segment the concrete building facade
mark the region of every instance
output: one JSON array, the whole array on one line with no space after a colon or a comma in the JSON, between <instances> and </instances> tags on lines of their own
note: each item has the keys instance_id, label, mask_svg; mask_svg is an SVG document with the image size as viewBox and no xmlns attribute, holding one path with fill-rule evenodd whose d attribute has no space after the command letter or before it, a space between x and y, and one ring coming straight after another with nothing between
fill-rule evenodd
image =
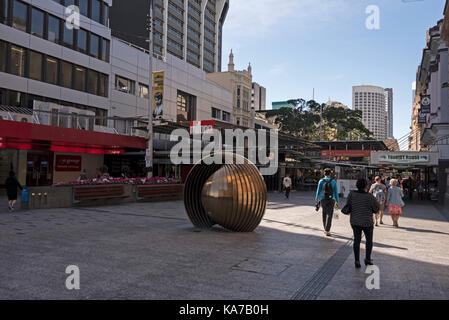
<instances>
[{"instance_id":1,"label":"concrete building facade","mask_svg":"<svg viewBox=\"0 0 449 320\"><path fill-rule=\"evenodd\" d=\"M386 129L387 127L387 111L385 95L385 89L377 86L365 85L353 87L353 110L362 110L362 122L373 134L377 140L385 140L388 138Z\"/></svg>"},{"instance_id":2,"label":"concrete building facade","mask_svg":"<svg viewBox=\"0 0 449 320\"><path fill-rule=\"evenodd\" d=\"M253 82L252 85L252 92L251 107L255 109L257 111L261 111L266 110L266 90L267 89L255 82Z\"/></svg>"},{"instance_id":3,"label":"concrete building facade","mask_svg":"<svg viewBox=\"0 0 449 320\"><path fill-rule=\"evenodd\" d=\"M220 86L233 93L233 124L245 127L254 127L254 111L251 107L252 77L252 68L250 64L247 70L243 70L241 71L235 70L234 57L232 50L229 57L228 72L223 72L207 73L206 78L210 81Z\"/></svg>"}]
</instances>

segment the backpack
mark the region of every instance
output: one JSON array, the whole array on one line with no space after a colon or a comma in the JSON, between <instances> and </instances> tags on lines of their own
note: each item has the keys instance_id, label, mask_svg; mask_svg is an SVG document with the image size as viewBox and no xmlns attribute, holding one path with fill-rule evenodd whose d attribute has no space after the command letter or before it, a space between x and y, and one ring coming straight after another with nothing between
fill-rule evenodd
<instances>
[{"instance_id":1,"label":"backpack","mask_svg":"<svg viewBox=\"0 0 449 320\"><path fill-rule=\"evenodd\" d=\"M331 180L323 180L325 181L324 186L324 199L332 199L333 197L334 189L333 191L332 183L333 179L329 179Z\"/></svg>"},{"instance_id":2,"label":"backpack","mask_svg":"<svg viewBox=\"0 0 449 320\"><path fill-rule=\"evenodd\" d=\"M378 202L382 204L383 203L385 202L385 195L383 190L381 186L380 185L376 185L374 191L374 195Z\"/></svg>"}]
</instances>

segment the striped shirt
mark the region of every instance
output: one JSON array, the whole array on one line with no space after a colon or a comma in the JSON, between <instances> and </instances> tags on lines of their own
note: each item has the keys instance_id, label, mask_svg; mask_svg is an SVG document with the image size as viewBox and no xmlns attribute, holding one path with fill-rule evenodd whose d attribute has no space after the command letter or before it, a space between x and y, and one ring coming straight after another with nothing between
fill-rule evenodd
<instances>
[{"instance_id":1,"label":"striped shirt","mask_svg":"<svg viewBox=\"0 0 449 320\"><path fill-rule=\"evenodd\" d=\"M373 213L378 213L379 209L379 205L377 200L372 194L365 192L354 191L349 194L347 202L351 208L350 217L350 221L351 225L363 227L370 227L374 225L373 217Z\"/></svg>"}]
</instances>

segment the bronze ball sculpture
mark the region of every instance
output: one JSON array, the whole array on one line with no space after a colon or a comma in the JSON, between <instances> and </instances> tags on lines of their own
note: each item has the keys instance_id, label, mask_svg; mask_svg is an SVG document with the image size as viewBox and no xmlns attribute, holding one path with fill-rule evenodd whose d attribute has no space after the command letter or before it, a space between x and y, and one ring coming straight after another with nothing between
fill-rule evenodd
<instances>
[{"instance_id":1,"label":"bronze ball sculpture","mask_svg":"<svg viewBox=\"0 0 449 320\"><path fill-rule=\"evenodd\" d=\"M258 227L266 211L267 193L266 185L258 169L249 160L233 153L234 164L205 164L203 159L193 167L186 180L184 191L184 202L188 217L194 226L201 228L210 228L217 224L231 231L238 232L252 232ZM237 157L241 159L244 164L236 164ZM223 160L226 154L223 153Z\"/></svg>"}]
</instances>

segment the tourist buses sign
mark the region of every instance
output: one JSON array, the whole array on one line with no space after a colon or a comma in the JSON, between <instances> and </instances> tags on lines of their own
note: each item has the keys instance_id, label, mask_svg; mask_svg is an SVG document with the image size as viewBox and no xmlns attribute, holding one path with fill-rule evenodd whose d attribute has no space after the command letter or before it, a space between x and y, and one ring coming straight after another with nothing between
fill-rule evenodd
<instances>
[{"instance_id":1,"label":"tourist buses sign","mask_svg":"<svg viewBox=\"0 0 449 320\"><path fill-rule=\"evenodd\" d=\"M419 155L421 154L412 154L408 155L404 154L396 154L392 153L394 154L388 154L380 155L379 160L381 162L386 162L398 164L409 164L422 163L426 163L430 161L430 156L425 154Z\"/></svg>"}]
</instances>

